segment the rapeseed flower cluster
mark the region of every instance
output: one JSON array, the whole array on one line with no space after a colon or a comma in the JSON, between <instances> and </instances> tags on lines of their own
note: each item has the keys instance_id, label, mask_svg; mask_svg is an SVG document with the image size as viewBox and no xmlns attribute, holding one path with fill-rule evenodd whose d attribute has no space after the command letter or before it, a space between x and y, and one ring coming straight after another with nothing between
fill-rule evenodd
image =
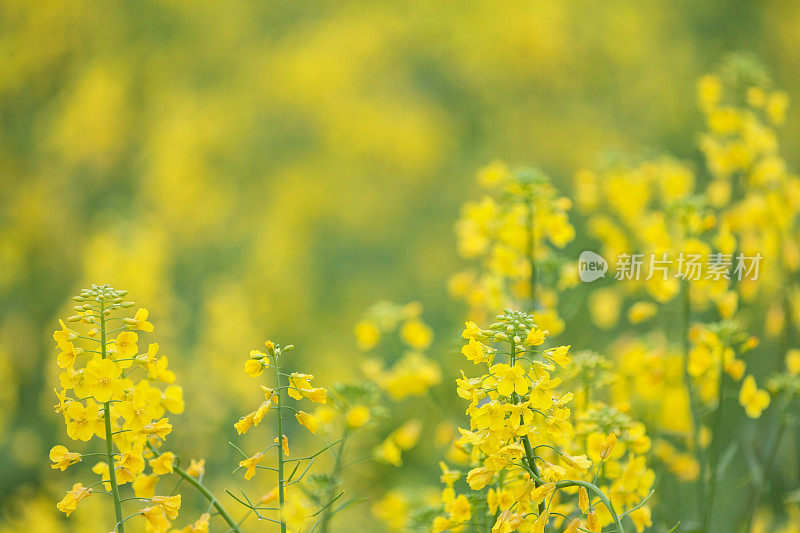
<instances>
[{"instance_id":1,"label":"rapeseed flower cluster","mask_svg":"<svg viewBox=\"0 0 800 533\"><path fill-rule=\"evenodd\" d=\"M477 173L484 196L465 204L455 228L459 254L472 264L449 279L449 292L468 307L459 367L467 360L452 395L467 402L466 409L453 412L438 386L453 366L437 355L433 328L422 318L423 305L380 302L368 308L354 329L357 347L364 353L359 381L320 387L312 373L288 370L287 356L293 348L268 341L243 362L244 376L262 381L259 403L232 426L248 438L237 464L245 483L227 494L246 508L237 522L204 484L205 460L184 463L164 446L175 416L184 410L183 392L158 344L142 340L154 330L147 313L110 286L93 286L76 297L75 313L53 334L59 371L58 406L73 446L56 445L49 451L53 469L65 471L91 458L95 482L75 483L56 507L68 516L94 494L111 496L118 531L138 517L148 532L208 531L217 515L232 532L252 516L285 533L331 532L336 515L362 500L350 493L350 466L371 465L358 482L376 489L368 509L389 531L574 532L672 527L680 518L691 531L714 532L736 463L749 465L738 487L750 498L736 518L753 531L791 531L800 518L791 496L770 507L762 501L781 492L774 475L795 424L800 394L800 354L795 331L800 322L800 220L800 182L779 154L776 129L786 117L787 96L774 88L758 66L738 55L698 83L698 97L707 128L698 139L706 170L668 155L644 158L616 154L574 176L577 214L570 223L571 199L561 196L543 172L494 161ZM212 290L203 338L207 357L229 341L251 338L254 327L241 294L223 287ZM577 268L564 261L561 250L577 237L591 236L618 277L581 286ZM728 257L736 254L764 256L757 277L738 279L719 268L694 275L691 257ZM209 507L180 531L171 528L185 502L159 480L176 475L206 498ZM551 341L584 311L588 317L582 349ZM292 419L323 446L309 456L290 453L304 445L288 427ZM633 271L632 254L662 261L654 275ZM425 486L419 466L437 464L443 489ZM272 427L253 454L243 451L262 433L267 420ZM269 486L259 498L248 495L259 482ZM107 443L100 452L86 451L96 438ZM693 513L670 503L692 499ZM741 432L724 427L732 419L741 425ZM375 486L387 470L392 480ZM666 489L655 493L656 476Z\"/></svg>"},{"instance_id":2,"label":"rapeseed flower cluster","mask_svg":"<svg viewBox=\"0 0 800 533\"><path fill-rule=\"evenodd\" d=\"M402 306L385 300L372 305L356 325L354 330L358 347L371 355L361 365L366 377L377 384L380 389L386 392L393 401L398 401L408 397L424 396L431 387L441 382L441 372L438 364L425 355L433 341L433 329L421 319L423 308L417 301ZM392 352L381 357L378 348L382 345Z\"/></svg>"},{"instance_id":3,"label":"rapeseed flower cluster","mask_svg":"<svg viewBox=\"0 0 800 533\"><path fill-rule=\"evenodd\" d=\"M128 519L143 517L147 531L167 532L180 512L182 498L180 494L157 492L157 486L162 477L176 473L198 487L204 472L204 460L193 461L187 470L181 470L176 454L161 449L172 430L169 414L181 414L184 410L183 390L175 383L177 377L169 368L169 358L159 353L159 345L151 342L140 348L140 333L150 333L154 330L146 309L140 307L131 317L128 311L136 304L125 299L127 291L115 289L108 285L93 285L73 298L75 314L67 318L67 323L76 323L81 331L69 328L63 320L53 336L58 352L55 362L62 371L59 377L61 390L55 390L58 401L54 409L63 416L67 435L82 448L81 443L97 439L105 442L102 452L71 451L63 445L55 445L49 452L52 468L63 471L85 459L103 457L90 468L101 480L89 484L75 483L56 507L67 516L74 512L82 501L96 493L112 496L116 520L112 530L123 533ZM194 524L181 531L208 531L209 515L204 513ZM122 509L136 503L141 508L126 516ZM125 485L129 485L132 496L121 497Z\"/></svg>"},{"instance_id":4,"label":"rapeseed flower cluster","mask_svg":"<svg viewBox=\"0 0 800 533\"><path fill-rule=\"evenodd\" d=\"M282 346L269 340L265 344L265 350L252 350L244 365L244 372L252 378L259 378L266 371L272 378L271 386L260 385L264 398L257 409L241 417L234 425L238 434L243 435L259 425L268 415L275 420L276 438L267 440L263 449L250 456L234 445L244 457L239 463L237 471L243 469L245 481L251 481L259 470L266 470L276 474L275 486L259 499L251 499L243 488L238 495L228 493L258 518L276 524L282 533L318 530L327 533L334 515L352 502L342 500L344 493L341 476L345 467L345 447L352 434L360 428L365 427L380 410L377 404L377 391L369 384L336 384L331 391L313 384L315 377L309 373L296 372L286 373L285 355L294 349L294 345ZM311 455L292 458L284 415L286 411L292 412L297 423L313 434L332 436L339 430L338 438ZM330 473L310 473L315 460L328 450L334 450L335 459ZM289 399L299 402L308 401L315 409L306 411L290 405ZM268 452L275 448L275 466L267 466Z\"/></svg>"},{"instance_id":5,"label":"rapeseed flower cluster","mask_svg":"<svg viewBox=\"0 0 800 533\"><path fill-rule=\"evenodd\" d=\"M644 453L651 447L642 424L633 422L610 408L592 402L577 425L570 406L575 397L574 393L561 391L561 370L571 367L570 346L546 347L548 332L538 327L532 315L506 308L486 329L468 321L462 335L465 340L462 352L469 361L487 371L477 377L468 377L465 373L456 381L458 395L468 402L469 428L459 428L461 436L457 443L469 453L472 467L463 479L472 491L469 496L456 493L455 485L463 475L442 463L442 482L446 485L441 497L444 513L433 520L433 531L458 530L464 525L477 526L478 530L505 533L513 531L543 532L547 527L565 525L567 531L598 531L612 522L621 532L623 518L630 515L638 531L650 523L649 509L645 503L654 480L654 473L647 468Z\"/></svg>"},{"instance_id":6,"label":"rapeseed flower cluster","mask_svg":"<svg viewBox=\"0 0 800 533\"><path fill-rule=\"evenodd\" d=\"M461 271L450 277L449 288L452 295L468 304L471 318L481 321L506 305L535 301L540 308L537 316L541 325L557 336L564 328L564 322L557 312L558 292L537 284L537 278L546 275L557 278L562 276L562 263L556 252L575 238L575 230L569 220L568 213L572 206L571 200L558 194L547 176L537 169L524 168L512 170L504 162L496 161L478 171L478 183L487 190L481 200L468 202L462 207L461 216L455 226L460 255L474 263L473 267ZM575 281L575 272L566 268L563 283L569 285Z\"/></svg>"}]
</instances>

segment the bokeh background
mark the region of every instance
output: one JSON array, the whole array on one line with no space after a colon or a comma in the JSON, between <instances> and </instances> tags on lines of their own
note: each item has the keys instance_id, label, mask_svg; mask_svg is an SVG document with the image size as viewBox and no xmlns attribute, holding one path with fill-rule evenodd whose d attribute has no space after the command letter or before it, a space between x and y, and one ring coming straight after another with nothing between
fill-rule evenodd
<instances>
[{"instance_id":1,"label":"bokeh background","mask_svg":"<svg viewBox=\"0 0 800 533\"><path fill-rule=\"evenodd\" d=\"M452 228L460 203L475 195L474 170L493 158L541 166L567 194L573 173L610 148L646 152L656 146L703 167L695 141L701 118L694 103L695 81L731 49L757 53L793 102L800 101L800 4L786 1L363 2L116 2L4 1L0 4L0 496L0 531L95 531L94 514L64 522L54 504L74 479L49 469L46 457L51 445L64 440L63 426L51 409L57 372L50 333L69 308L69 297L91 282L112 282L150 310L162 352L168 355L185 390L187 406L171 439L174 449L209 459L209 479L230 479L232 422L257 401L240 368L245 355L268 337L299 346L294 357L327 381L352 376L359 363L352 326L375 299L421 300L438 336L430 355L445 361L454 353L451 337L464 310L447 296L446 280L459 266ZM411 455L404 471L381 467L363 479L406 477L436 486L438 476L432 454ZM798 109L792 107L781 139L789 166L797 169ZM355 506L339 530L356 520L380 532L366 505Z\"/></svg>"}]
</instances>

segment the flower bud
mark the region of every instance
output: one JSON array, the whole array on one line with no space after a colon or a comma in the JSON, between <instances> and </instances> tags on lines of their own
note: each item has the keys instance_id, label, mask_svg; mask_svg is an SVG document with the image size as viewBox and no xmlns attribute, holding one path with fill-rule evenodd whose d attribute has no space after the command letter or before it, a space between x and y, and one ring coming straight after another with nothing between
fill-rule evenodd
<instances>
[{"instance_id":1,"label":"flower bud","mask_svg":"<svg viewBox=\"0 0 800 533\"><path fill-rule=\"evenodd\" d=\"M614 433L610 433L603 444L601 448L601 459L607 459L610 454L615 446L617 441L617 437Z\"/></svg>"}]
</instances>

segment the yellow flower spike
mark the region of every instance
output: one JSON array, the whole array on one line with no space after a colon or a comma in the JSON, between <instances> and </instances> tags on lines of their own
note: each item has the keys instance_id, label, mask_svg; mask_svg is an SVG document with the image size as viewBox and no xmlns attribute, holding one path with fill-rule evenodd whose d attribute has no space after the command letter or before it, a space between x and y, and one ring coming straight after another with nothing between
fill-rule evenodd
<instances>
[{"instance_id":1,"label":"yellow flower spike","mask_svg":"<svg viewBox=\"0 0 800 533\"><path fill-rule=\"evenodd\" d=\"M139 453L129 452L124 452L114 460L114 467L116 474L116 482L121 485L133 481L138 475L142 473L145 467L145 462L143 458Z\"/></svg>"},{"instance_id":2,"label":"yellow flower spike","mask_svg":"<svg viewBox=\"0 0 800 533\"><path fill-rule=\"evenodd\" d=\"M314 403L325 404L327 400L327 389L323 388L315 388L311 389L302 391L302 395Z\"/></svg>"},{"instance_id":3,"label":"yellow flower spike","mask_svg":"<svg viewBox=\"0 0 800 533\"><path fill-rule=\"evenodd\" d=\"M462 494L452 500L449 504L445 505L445 510L450 513L451 519L457 523L461 523L469 521L472 515L472 508L466 496Z\"/></svg>"},{"instance_id":4,"label":"yellow flower spike","mask_svg":"<svg viewBox=\"0 0 800 533\"><path fill-rule=\"evenodd\" d=\"M239 435L245 434L254 424L254 412L240 418L240 420L233 425Z\"/></svg>"},{"instance_id":5,"label":"yellow flower spike","mask_svg":"<svg viewBox=\"0 0 800 533\"><path fill-rule=\"evenodd\" d=\"M62 319L58 319L62 329L58 330L53 333L53 338L59 346L63 343L68 342L74 340L78 338L78 333L71 329L67 328Z\"/></svg>"},{"instance_id":6,"label":"yellow flower spike","mask_svg":"<svg viewBox=\"0 0 800 533\"><path fill-rule=\"evenodd\" d=\"M766 113L772 123L777 126L782 125L785 121L786 111L789 105L789 99L787 94L782 91L776 91L769 95L766 107Z\"/></svg>"},{"instance_id":7,"label":"yellow flower spike","mask_svg":"<svg viewBox=\"0 0 800 533\"><path fill-rule=\"evenodd\" d=\"M186 527L177 533L209 533L209 525L211 517L210 513L204 513L191 525Z\"/></svg>"},{"instance_id":8,"label":"yellow flower spike","mask_svg":"<svg viewBox=\"0 0 800 533\"><path fill-rule=\"evenodd\" d=\"M101 480L109 480L109 469L108 464L104 461L98 461L92 468L92 472L98 475ZM106 481L103 486L106 491L110 491L111 487L110 483Z\"/></svg>"},{"instance_id":9,"label":"yellow flower spike","mask_svg":"<svg viewBox=\"0 0 800 533\"><path fill-rule=\"evenodd\" d=\"M471 470L467 475L466 480L472 490L480 490L486 486L496 473L495 471L485 467L479 467Z\"/></svg>"},{"instance_id":10,"label":"yellow flower spike","mask_svg":"<svg viewBox=\"0 0 800 533\"><path fill-rule=\"evenodd\" d=\"M356 405L348 410L345 416L345 422L348 427L352 429L359 428L368 422L370 418L370 411L366 406L360 405Z\"/></svg>"},{"instance_id":11,"label":"yellow flower spike","mask_svg":"<svg viewBox=\"0 0 800 533\"><path fill-rule=\"evenodd\" d=\"M525 375L525 369L520 365L511 366L504 363L494 364L490 369L490 373L496 380L497 391L502 396L510 397L515 392L520 395L524 395L528 392L530 385L529 381Z\"/></svg>"},{"instance_id":12,"label":"yellow flower spike","mask_svg":"<svg viewBox=\"0 0 800 533\"><path fill-rule=\"evenodd\" d=\"M547 524L549 520L549 512L545 510L545 511L540 514L534 523L533 527L531 530L532 533L544 533Z\"/></svg>"},{"instance_id":13,"label":"yellow flower spike","mask_svg":"<svg viewBox=\"0 0 800 533\"><path fill-rule=\"evenodd\" d=\"M398 532L406 529L406 525L409 517L409 504L408 497L396 490L389 490L381 499L377 501L371 506L370 510L372 514L384 523L389 530ZM437 522L444 527L437 531L444 531L450 527L448 521L441 516L442 520L446 521L448 525L444 526L442 522ZM436 530L436 524L433 529Z\"/></svg>"},{"instance_id":14,"label":"yellow flower spike","mask_svg":"<svg viewBox=\"0 0 800 533\"><path fill-rule=\"evenodd\" d=\"M261 505L265 506L278 500L278 489L279 488L275 487L261 497L259 501Z\"/></svg>"},{"instance_id":15,"label":"yellow flower spike","mask_svg":"<svg viewBox=\"0 0 800 533\"><path fill-rule=\"evenodd\" d=\"M300 424L307 428L310 432L314 434L318 431L319 423L317 419L312 415L303 411L299 411L294 415Z\"/></svg>"},{"instance_id":16,"label":"yellow flower spike","mask_svg":"<svg viewBox=\"0 0 800 533\"><path fill-rule=\"evenodd\" d=\"M586 527L589 531L597 533L601 531L600 521L596 510L592 510L586 517Z\"/></svg>"},{"instance_id":17,"label":"yellow flower spike","mask_svg":"<svg viewBox=\"0 0 800 533\"><path fill-rule=\"evenodd\" d=\"M401 337L406 344L415 349L419 350L423 350L429 347L433 339L433 333L432 329L420 320L415 318L406 322L402 327L400 331Z\"/></svg>"},{"instance_id":18,"label":"yellow flower spike","mask_svg":"<svg viewBox=\"0 0 800 533\"><path fill-rule=\"evenodd\" d=\"M167 418L163 418L159 420L148 424L143 427L140 432L145 435L151 435L163 439L172 431L172 427Z\"/></svg>"},{"instance_id":19,"label":"yellow flower spike","mask_svg":"<svg viewBox=\"0 0 800 533\"><path fill-rule=\"evenodd\" d=\"M501 160L494 160L487 165L479 169L476 176L477 182L483 187L489 189L494 188L502 184L511 177L511 172L506 163Z\"/></svg>"},{"instance_id":20,"label":"yellow flower spike","mask_svg":"<svg viewBox=\"0 0 800 533\"><path fill-rule=\"evenodd\" d=\"M565 346L560 346L552 350L545 351L545 357L551 360L555 363L564 368L568 366L571 360L566 356L571 346L570 344Z\"/></svg>"},{"instance_id":21,"label":"yellow flower spike","mask_svg":"<svg viewBox=\"0 0 800 533\"><path fill-rule=\"evenodd\" d=\"M176 378L175 374L170 370L168 370L168 357L162 356L156 360L148 363L147 367L148 377L149 379L166 383L173 383Z\"/></svg>"},{"instance_id":22,"label":"yellow flower spike","mask_svg":"<svg viewBox=\"0 0 800 533\"><path fill-rule=\"evenodd\" d=\"M173 414L180 414L184 412L185 406L183 395L183 390L180 386L172 385L163 390L161 397L161 404L166 410Z\"/></svg>"},{"instance_id":23,"label":"yellow flower spike","mask_svg":"<svg viewBox=\"0 0 800 533\"><path fill-rule=\"evenodd\" d=\"M544 344L544 343L549 332L545 330L544 331L539 329L533 328L535 329L531 329L526 338L525 343L531 346L538 346Z\"/></svg>"},{"instance_id":24,"label":"yellow flower spike","mask_svg":"<svg viewBox=\"0 0 800 533\"><path fill-rule=\"evenodd\" d=\"M154 496L151 501L157 506L164 510L167 516L172 520L176 519L179 513L181 505L181 495L179 494L172 496Z\"/></svg>"},{"instance_id":25,"label":"yellow flower spike","mask_svg":"<svg viewBox=\"0 0 800 533\"><path fill-rule=\"evenodd\" d=\"M786 354L785 359L786 363L786 367L788 371L791 375L800 375L800 350L796 349L790 349Z\"/></svg>"},{"instance_id":26,"label":"yellow flower spike","mask_svg":"<svg viewBox=\"0 0 800 533\"><path fill-rule=\"evenodd\" d=\"M83 349L75 347L72 342L65 341L58 346L61 351L57 357L57 365L61 368L67 368L73 366L77 356L83 353Z\"/></svg>"},{"instance_id":27,"label":"yellow flower spike","mask_svg":"<svg viewBox=\"0 0 800 533\"><path fill-rule=\"evenodd\" d=\"M610 457L617 443L617 439L616 434L610 433L603 444L601 449L600 456L602 459L606 459Z\"/></svg>"},{"instance_id":28,"label":"yellow flower spike","mask_svg":"<svg viewBox=\"0 0 800 533\"><path fill-rule=\"evenodd\" d=\"M652 526L651 512L650 507L644 506L631 511L628 515L632 521L638 533L642 533L647 528Z\"/></svg>"},{"instance_id":29,"label":"yellow flower spike","mask_svg":"<svg viewBox=\"0 0 800 533\"><path fill-rule=\"evenodd\" d=\"M239 466L247 469L244 476L246 480L250 480L255 474L256 470L256 466L260 463L263 458L263 453L259 452L251 457L245 459L239 462Z\"/></svg>"},{"instance_id":30,"label":"yellow flower spike","mask_svg":"<svg viewBox=\"0 0 800 533\"><path fill-rule=\"evenodd\" d=\"M190 461L190 466L186 470L187 475L198 479L203 477L205 473L205 460L206 459L202 458L198 460L192 459Z\"/></svg>"},{"instance_id":31,"label":"yellow flower spike","mask_svg":"<svg viewBox=\"0 0 800 533\"><path fill-rule=\"evenodd\" d=\"M82 403L74 401L68 404L66 408L66 412L67 416L70 420L67 425L67 435L74 440L88 441L101 427L102 421L98 406L93 400L87 400L85 407Z\"/></svg>"},{"instance_id":32,"label":"yellow flower spike","mask_svg":"<svg viewBox=\"0 0 800 533\"><path fill-rule=\"evenodd\" d=\"M743 406L748 417L753 418L759 418L764 410L770 403L770 397L768 392L762 389L758 389L753 375L747 375L740 390L739 399L739 403Z\"/></svg>"},{"instance_id":33,"label":"yellow flower spike","mask_svg":"<svg viewBox=\"0 0 800 533\"><path fill-rule=\"evenodd\" d=\"M391 438L400 449L404 450L408 450L414 447L419 440L423 427L422 422L416 419L410 419L398 428L391 434Z\"/></svg>"},{"instance_id":34,"label":"yellow flower spike","mask_svg":"<svg viewBox=\"0 0 800 533\"><path fill-rule=\"evenodd\" d=\"M145 498L152 498L155 493L155 488L159 479L158 475L139 474L132 482L132 487L136 497Z\"/></svg>"},{"instance_id":35,"label":"yellow flower spike","mask_svg":"<svg viewBox=\"0 0 800 533\"><path fill-rule=\"evenodd\" d=\"M154 475L165 475L173 472L173 467L175 460L175 455L171 452L166 452L154 458L149 460L149 464Z\"/></svg>"},{"instance_id":36,"label":"yellow flower spike","mask_svg":"<svg viewBox=\"0 0 800 533\"><path fill-rule=\"evenodd\" d=\"M90 496L91 492L92 492L90 488L86 488L80 483L75 483L72 488L57 505L58 510L64 513L68 517L72 512L76 510L78 504L84 499Z\"/></svg>"},{"instance_id":37,"label":"yellow flower spike","mask_svg":"<svg viewBox=\"0 0 800 533\"><path fill-rule=\"evenodd\" d=\"M373 450L373 454L376 458L398 467L402 465L402 451L391 438L387 438Z\"/></svg>"},{"instance_id":38,"label":"yellow flower spike","mask_svg":"<svg viewBox=\"0 0 800 533\"><path fill-rule=\"evenodd\" d=\"M355 334L358 347L363 351L369 350L375 347L380 342L381 333L377 326L374 322L365 320L358 323L355 327Z\"/></svg>"},{"instance_id":39,"label":"yellow flower spike","mask_svg":"<svg viewBox=\"0 0 800 533\"><path fill-rule=\"evenodd\" d=\"M274 342L270 340L266 340L265 343L265 347L267 351L268 354L274 356L275 354L275 344Z\"/></svg>"},{"instance_id":40,"label":"yellow flower spike","mask_svg":"<svg viewBox=\"0 0 800 533\"><path fill-rule=\"evenodd\" d=\"M728 359L724 364L724 370L730 377L736 381L740 381L744 374L746 369L746 365L744 361L740 359Z\"/></svg>"},{"instance_id":41,"label":"yellow flower spike","mask_svg":"<svg viewBox=\"0 0 800 533\"><path fill-rule=\"evenodd\" d=\"M160 506L154 506L146 508L139 511L139 514L145 517L149 526L152 531L167 531L171 524L167 518L165 511Z\"/></svg>"},{"instance_id":42,"label":"yellow flower spike","mask_svg":"<svg viewBox=\"0 0 800 533\"><path fill-rule=\"evenodd\" d=\"M143 308L139 308L133 317L129 319L123 319L123 322L131 329L135 329L146 332L152 332L154 328L153 324L147 321L149 313L147 309Z\"/></svg>"},{"instance_id":43,"label":"yellow flower spike","mask_svg":"<svg viewBox=\"0 0 800 533\"><path fill-rule=\"evenodd\" d=\"M476 364L487 362L488 358L485 354L485 347L479 342L474 339L470 339L467 345L463 346L461 350L462 354L469 360Z\"/></svg>"},{"instance_id":44,"label":"yellow flower spike","mask_svg":"<svg viewBox=\"0 0 800 533\"><path fill-rule=\"evenodd\" d=\"M467 321L465 324L465 329L462 334L462 337L466 339L475 339L482 336L482 330L473 322Z\"/></svg>"},{"instance_id":45,"label":"yellow flower spike","mask_svg":"<svg viewBox=\"0 0 800 533\"><path fill-rule=\"evenodd\" d=\"M290 455L288 439L286 435L282 435L281 444L281 446L284 456L288 457ZM279 442L279 438L277 437L276 437L273 442L277 444Z\"/></svg>"},{"instance_id":46,"label":"yellow flower spike","mask_svg":"<svg viewBox=\"0 0 800 533\"><path fill-rule=\"evenodd\" d=\"M587 513L589 509L590 501L587 490L583 487L579 487L578 494L579 498L578 499L579 508L583 514Z\"/></svg>"},{"instance_id":47,"label":"yellow flower spike","mask_svg":"<svg viewBox=\"0 0 800 533\"><path fill-rule=\"evenodd\" d=\"M537 504L544 501L552 495L555 491L555 485L552 483L546 483L536 488L530 492L530 498L532 502Z\"/></svg>"},{"instance_id":48,"label":"yellow flower spike","mask_svg":"<svg viewBox=\"0 0 800 533\"><path fill-rule=\"evenodd\" d=\"M584 471L589 469L591 467L592 461L585 455L572 456L572 455L565 453L561 453L560 457L562 461L570 466L577 468Z\"/></svg>"},{"instance_id":49,"label":"yellow flower spike","mask_svg":"<svg viewBox=\"0 0 800 533\"><path fill-rule=\"evenodd\" d=\"M65 446L60 445L56 445L49 451L49 457L52 462L51 468L65 471L70 466L81 461L81 454L73 452L69 452Z\"/></svg>"},{"instance_id":50,"label":"yellow flower spike","mask_svg":"<svg viewBox=\"0 0 800 533\"><path fill-rule=\"evenodd\" d=\"M114 341L114 345L118 354L119 358L127 358L136 356L138 352L138 334L130 331L124 331L119 334Z\"/></svg>"},{"instance_id":51,"label":"yellow flower spike","mask_svg":"<svg viewBox=\"0 0 800 533\"><path fill-rule=\"evenodd\" d=\"M263 359L256 359L252 358L247 360L244 365L244 370L246 374L250 377L254 378L260 376L268 365L264 363ZM253 352L251 352L251 358L252 356Z\"/></svg>"},{"instance_id":52,"label":"yellow flower spike","mask_svg":"<svg viewBox=\"0 0 800 533\"><path fill-rule=\"evenodd\" d=\"M441 478L441 482L448 486L452 486L461 476L461 472L457 470L451 470L443 461L439 461L439 465L442 472Z\"/></svg>"},{"instance_id":53,"label":"yellow flower spike","mask_svg":"<svg viewBox=\"0 0 800 533\"><path fill-rule=\"evenodd\" d=\"M123 393L126 384L124 380L118 379L122 372L122 370L119 365L110 359L92 359L87 365L83 377L83 389L87 396L93 396L95 400L101 403L108 402L112 397L119 396Z\"/></svg>"},{"instance_id":54,"label":"yellow flower spike","mask_svg":"<svg viewBox=\"0 0 800 533\"><path fill-rule=\"evenodd\" d=\"M648 320L657 314L657 306L651 302L642 301L634 303L630 308L627 315L628 319L631 324L639 324Z\"/></svg>"}]
</instances>

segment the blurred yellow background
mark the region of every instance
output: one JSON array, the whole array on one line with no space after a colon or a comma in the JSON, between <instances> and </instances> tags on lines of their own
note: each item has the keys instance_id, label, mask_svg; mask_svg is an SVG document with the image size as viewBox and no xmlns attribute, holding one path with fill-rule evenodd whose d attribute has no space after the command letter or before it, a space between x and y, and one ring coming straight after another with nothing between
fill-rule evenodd
<instances>
[{"instance_id":1,"label":"blurred yellow background","mask_svg":"<svg viewBox=\"0 0 800 533\"><path fill-rule=\"evenodd\" d=\"M169 355L186 393L187 407L172 438L176 448L209 459L209 478L230 476L232 422L253 399L240 365L247 352L268 337L299 346L294 356L329 382L352 374L359 361L351 329L366 306L381 298L422 301L439 337L431 356L449 358L456 306L446 295L446 278L459 267L452 229L460 204L474 193L473 170L493 158L542 166L566 194L573 170L590 164L608 147L642 151L658 145L702 166L694 134L701 120L693 101L695 80L731 49L758 53L793 102L800 101L800 5L793 2L518 1L502 2L207 2L74 2L6 0L0 6L0 441L0 531L96 530L95 523L56 517L55 498L72 481L47 468L47 451L64 433L51 408L57 372L50 334L80 288L95 281L129 289L133 299L150 310L162 352ZM798 108L791 108L782 140L789 148L800 140ZM426 455L411 474L436 485L435 463ZM797 154L787 149L789 165L797 169Z\"/></svg>"}]
</instances>

